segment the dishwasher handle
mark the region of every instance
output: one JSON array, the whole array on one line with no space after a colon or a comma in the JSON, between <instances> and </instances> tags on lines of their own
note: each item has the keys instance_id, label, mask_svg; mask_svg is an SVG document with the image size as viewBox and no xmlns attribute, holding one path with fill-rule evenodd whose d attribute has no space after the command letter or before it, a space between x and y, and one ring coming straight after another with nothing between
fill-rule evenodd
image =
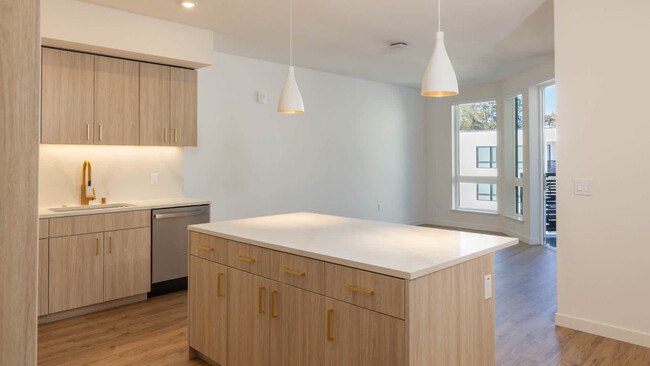
<instances>
[{"instance_id":1,"label":"dishwasher handle","mask_svg":"<svg viewBox=\"0 0 650 366\"><path fill-rule=\"evenodd\" d=\"M205 212L201 210L197 210L193 211L190 211L174 213L160 214L155 214L153 215L154 219L165 219L183 217L196 216L200 215L205 214Z\"/></svg>"}]
</instances>

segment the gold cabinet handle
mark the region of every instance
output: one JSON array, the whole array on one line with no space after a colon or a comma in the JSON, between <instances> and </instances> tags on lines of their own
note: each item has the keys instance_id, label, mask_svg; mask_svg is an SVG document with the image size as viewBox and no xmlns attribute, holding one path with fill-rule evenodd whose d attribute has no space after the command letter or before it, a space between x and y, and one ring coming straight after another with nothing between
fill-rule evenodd
<instances>
[{"instance_id":1,"label":"gold cabinet handle","mask_svg":"<svg viewBox=\"0 0 650 366\"><path fill-rule=\"evenodd\" d=\"M96 256L99 256L99 238L96 238Z\"/></svg>"},{"instance_id":2,"label":"gold cabinet handle","mask_svg":"<svg viewBox=\"0 0 650 366\"><path fill-rule=\"evenodd\" d=\"M373 295L375 291L371 290L367 290L355 287L351 285L346 285L345 288L350 290L356 292L362 293L368 295Z\"/></svg>"},{"instance_id":3,"label":"gold cabinet handle","mask_svg":"<svg viewBox=\"0 0 650 366\"><path fill-rule=\"evenodd\" d=\"M103 137L103 127L100 123L99 128L99 141L102 141Z\"/></svg>"},{"instance_id":4,"label":"gold cabinet handle","mask_svg":"<svg viewBox=\"0 0 650 366\"><path fill-rule=\"evenodd\" d=\"M274 306L274 300L275 294L279 291L273 290L271 293L271 318L277 318L277 315L275 315Z\"/></svg>"},{"instance_id":5,"label":"gold cabinet handle","mask_svg":"<svg viewBox=\"0 0 650 366\"><path fill-rule=\"evenodd\" d=\"M214 251L214 248L209 247L201 245L199 245L198 248L203 250L210 251Z\"/></svg>"},{"instance_id":6,"label":"gold cabinet handle","mask_svg":"<svg viewBox=\"0 0 650 366\"><path fill-rule=\"evenodd\" d=\"M327 312L327 341L333 341L334 339L331 335L331 314L333 313L334 309L328 309Z\"/></svg>"},{"instance_id":7,"label":"gold cabinet handle","mask_svg":"<svg viewBox=\"0 0 650 366\"><path fill-rule=\"evenodd\" d=\"M236 258L243 261L250 263L254 263L256 261L255 259L242 256L237 256Z\"/></svg>"},{"instance_id":8,"label":"gold cabinet handle","mask_svg":"<svg viewBox=\"0 0 650 366\"><path fill-rule=\"evenodd\" d=\"M258 304L259 312L260 314L264 314L265 312L263 308L262 307L262 295L265 288L264 286L263 286L259 288L259 295Z\"/></svg>"},{"instance_id":9,"label":"gold cabinet handle","mask_svg":"<svg viewBox=\"0 0 650 366\"><path fill-rule=\"evenodd\" d=\"M165 126L164 131L164 140L163 142L167 143L168 141L168 130Z\"/></svg>"},{"instance_id":10,"label":"gold cabinet handle","mask_svg":"<svg viewBox=\"0 0 650 366\"><path fill-rule=\"evenodd\" d=\"M90 140L90 124L85 125L87 126L87 140Z\"/></svg>"},{"instance_id":11,"label":"gold cabinet handle","mask_svg":"<svg viewBox=\"0 0 650 366\"><path fill-rule=\"evenodd\" d=\"M297 276L305 276L306 274L306 272L301 272L293 270L289 268L283 268L283 271L290 274Z\"/></svg>"},{"instance_id":12,"label":"gold cabinet handle","mask_svg":"<svg viewBox=\"0 0 650 366\"><path fill-rule=\"evenodd\" d=\"M177 143L178 137L178 133L177 128L174 128L174 143Z\"/></svg>"},{"instance_id":13,"label":"gold cabinet handle","mask_svg":"<svg viewBox=\"0 0 650 366\"><path fill-rule=\"evenodd\" d=\"M217 274L217 294L219 297L223 297L223 295L221 291L221 277L225 274L222 272Z\"/></svg>"},{"instance_id":14,"label":"gold cabinet handle","mask_svg":"<svg viewBox=\"0 0 650 366\"><path fill-rule=\"evenodd\" d=\"M109 254L112 253L112 236L109 236Z\"/></svg>"}]
</instances>

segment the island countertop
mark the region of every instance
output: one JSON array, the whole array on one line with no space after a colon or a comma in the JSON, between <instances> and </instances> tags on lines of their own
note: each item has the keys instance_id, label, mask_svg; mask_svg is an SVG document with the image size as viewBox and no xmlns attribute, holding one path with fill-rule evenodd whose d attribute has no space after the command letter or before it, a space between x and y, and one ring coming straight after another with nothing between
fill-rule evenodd
<instances>
[{"instance_id":1,"label":"island countertop","mask_svg":"<svg viewBox=\"0 0 650 366\"><path fill-rule=\"evenodd\" d=\"M411 280L502 249L517 244L519 239L514 238L374 221L304 212L219 222L188 226L189 230L279 251L374 272L404 279Z\"/></svg>"}]
</instances>

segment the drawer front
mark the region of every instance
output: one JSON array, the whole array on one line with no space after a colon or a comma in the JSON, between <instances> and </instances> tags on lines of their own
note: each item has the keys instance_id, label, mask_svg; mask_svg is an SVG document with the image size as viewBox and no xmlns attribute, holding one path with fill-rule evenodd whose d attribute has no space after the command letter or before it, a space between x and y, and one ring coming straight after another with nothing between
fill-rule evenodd
<instances>
[{"instance_id":1,"label":"drawer front","mask_svg":"<svg viewBox=\"0 0 650 366\"><path fill-rule=\"evenodd\" d=\"M39 239L47 239L49 236L49 219L39 219Z\"/></svg>"},{"instance_id":2,"label":"drawer front","mask_svg":"<svg viewBox=\"0 0 650 366\"><path fill-rule=\"evenodd\" d=\"M228 241L228 266L259 275L263 277L269 277L269 272L270 250L255 246L232 241Z\"/></svg>"},{"instance_id":3,"label":"drawer front","mask_svg":"<svg viewBox=\"0 0 650 366\"><path fill-rule=\"evenodd\" d=\"M133 228L146 227L150 226L151 217L150 216L150 210L140 210L103 214L74 216L50 219L50 237L56 237L108 231L120 230Z\"/></svg>"},{"instance_id":4,"label":"drawer front","mask_svg":"<svg viewBox=\"0 0 650 366\"><path fill-rule=\"evenodd\" d=\"M284 253L276 251L271 251L270 272L270 278L276 281L291 285L321 294L324 294L324 262L319 261L299 256Z\"/></svg>"},{"instance_id":5,"label":"drawer front","mask_svg":"<svg viewBox=\"0 0 650 366\"><path fill-rule=\"evenodd\" d=\"M325 263L325 295L337 299L398 318L405 319L405 281L401 279L329 263Z\"/></svg>"},{"instance_id":6,"label":"drawer front","mask_svg":"<svg viewBox=\"0 0 650 366\"><path fill-rule=\"evenodd\" d=\"M227 264L228 252L228 240L221 238L191 231L189 233L189 250L192 255L203 258L207 260L224 264Z\"/></svg>"}]
</instances>

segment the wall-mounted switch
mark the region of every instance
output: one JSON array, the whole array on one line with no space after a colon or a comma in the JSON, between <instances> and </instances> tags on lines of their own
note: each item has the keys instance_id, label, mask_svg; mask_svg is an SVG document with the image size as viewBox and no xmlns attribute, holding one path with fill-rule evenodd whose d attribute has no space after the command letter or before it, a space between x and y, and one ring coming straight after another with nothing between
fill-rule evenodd
<instances>
[{"instance_id":1,"label":"wall-mounted switch","mask_svg":"<svg viewBox=\"0 0 650 366\"><path fill-rule=\"evenodd\" d=\"M574 194L576 195L591 196L592 194L592 180L587 178L575 178L574 185Z\"/></svg>"},{"instance_id":2,"label":"wall-mounted switch","mask_svg":"<svg viewBox=\"0 0 650 366\"><path fill-rule=\"evenodd\" d=\"M491 298L492 296L492 275L490 274L491 275L486 275L484 278L484 299L487 300Z\"/></svg>"},{"instance_id":3,"label":"wall-mounted switch","mask_svg":"<svg viewBox=\"0 0 650 366\"><path fill-rule=\"evenodd\" d=\"M151 176L151 185L158 185L159 183L159 174L157 173L152 173Z\"/></svg>"}]
</instances>

